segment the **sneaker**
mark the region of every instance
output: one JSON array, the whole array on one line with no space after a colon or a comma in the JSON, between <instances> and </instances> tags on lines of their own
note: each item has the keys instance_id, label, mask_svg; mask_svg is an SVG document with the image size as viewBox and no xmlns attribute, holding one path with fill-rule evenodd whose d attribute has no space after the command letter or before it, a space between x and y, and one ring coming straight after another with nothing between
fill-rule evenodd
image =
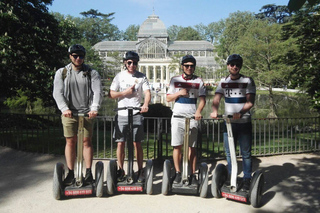
<instances>
[{"instance_id":1,"label":"sneaker","mask_svg":"<svg viewBox=\"0 0 320 213\"><path fill-rule=\"evenodd\" d=\"M249 191L250 189L251 179L249 178L245 178L244 180L243 178L243 183L242 190Z\"/></svg>"},{"instance_id":2,"label":"sneaker","mask_svg":"<svg viewBox=\"0 0 320 213\"><path fill-rule=\"evenodd\" d=\"M93 176L91 170L87 171L86 170L86 175L84 179L84 183L85 183L89 184L93 182Z\"/></svg>"},{"instance_id":3,"label":"sneaker","mask_svg":"<svg viewBox=\"0 0 320 213\"><path fill-rule=\"evenodd\" d=\"M125 171L123 169L119 169L118 171L117 169L117 181L120 182L124 181L125 179Z\"/></svg>"},{"instance_id":4,"label":"sneaker","mask_svg":"<svg viewBox=\"0 0 320 213\"><path fill-rule=\"evenodd\" d=\"M198 185L198 181L196 177L196 174L192 174L191 177L191 185Z\"/></svg>"},{"instance_id":5,"label":"sneaker","mask_svg":"<svg viewBox=\"0 0 320 213\"><path fill-rule=\"evenodd\" d=\"M67 176L64 180L64 185L69 186L73 184L74 182L74 171L73 170L69 170L69 172Z\"/></svg>"},{"instance_id":6,"label":"sneaker","mask_svg":"<svg viewBox=\"0 0 320 213\"><path fill-rule=\"evenodd\" d=\"M138 182L140 182L140 183L145 181L145 178L144 169L140 169L138 172Z\"/></svg>"},{"instance_id":7,"label":"sneaker","mask_svg":"<svg viewBox=\"0 0 320 213\"><path fill-rule=\"evenodd\" d=\"M174 181L173 182L173 183L177 184L181 182L182 178L181 176L181 172L176 172Z\"/></svg>"}]
</instances>

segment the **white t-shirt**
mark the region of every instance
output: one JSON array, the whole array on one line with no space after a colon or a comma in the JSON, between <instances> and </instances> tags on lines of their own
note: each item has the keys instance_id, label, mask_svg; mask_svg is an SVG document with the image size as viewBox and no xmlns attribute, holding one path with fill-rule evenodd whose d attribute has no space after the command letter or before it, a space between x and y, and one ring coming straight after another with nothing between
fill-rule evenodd
<instances>
[{"instance_id":1,"label":"white t-shirt","mask_svg":"<svg viewBox=\"0 0 320 213\"><path fill-rule=\"evenodd\" d=\"M118 108L125 107L140 107L143 94L144 90L150 90L149 84L148 80L144 74L136 70L134 74L130 74L129 72L125 70L126 71L122 71L116 75L110 87L110 90L121 92L134 85L135 85L135 89L134 93L129 96L125 97L118 98ZM128 116L128 111L126 110L120 110L119 112L118 110L118 115L123 116ZM134 109L133 114L137 114L140 110L135 110Z\"/></svg>"},{"instance_id":2,"label":"white t-shirt","mask_svg":"<svg viewBox=\"0 0 320 213\"><path fill-rule=\"evenodd\" d=\"M256 92L256 87L254 82L252 78L241 75L238 79L234 80L232 80L229 75L227 78L222 78L218 85L218 86L215 93L219 93L223 95L225 99L225 115L232 115L235 113L239 113L245 104L247 100L246 99L246 95L249 94L255 94ZM250 111L247 111L242 117L242 119L250 119Z\"/></svg>"},{"instance_id":3,"label":"white t-shirt","mask_svg":"<svg viewBox=\"0 0 320 213\"><path fill-rule=\"evenodd\" d=\"M186 97L180 97L175 100L175 103L173 109L173 114L175 115L188 116L192 116L195 114L197 107L197 101L198 97L202 96L206 96L206 94L204 84L202 79L196 76L195 76L191 79L190 80L184 79L182 75L173 77L172 76L169 87L167 94L173 94L184 88L188 90L190 96Z\"/></svg>"}]
</instances>

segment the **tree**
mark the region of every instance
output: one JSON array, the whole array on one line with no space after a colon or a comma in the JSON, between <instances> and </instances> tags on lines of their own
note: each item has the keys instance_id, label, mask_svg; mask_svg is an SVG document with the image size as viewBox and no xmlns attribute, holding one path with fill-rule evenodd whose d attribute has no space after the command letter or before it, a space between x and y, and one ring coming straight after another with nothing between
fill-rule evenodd
<instances>
[{"instance_id":1,"label":"tree","mask_svg":"<svg viewBox=\"0 0 320 213\"><path fill-rule=\"evenodd\" d=\"M249 76L254 77L255 83L260 87L268 88L269 96L269 102L270 110L269 117L276 117L276 108L273 97L273 89L271 88L288 84L289 70L291 70L291 66L284 63L286 53L292 51L296 45L293 45L294 39L282 40L281 29L281 25L277 24L271 24L266 20L256 20L252 22L243 36L239 37L238 44L234 49L236 53L240 53L244 59L244 65L241 72Z\"/></svg>"},{"instance_id":2,"label":"tree","mask_svg":"<svg viewBox=\"0 0 320 213\"><path fill-rule=\"evenodd\" d=\"M177 40L177 36L179 32L183 27L181 26L173 25L169 27L168 27L167 31L169 36L169 38L172 42L173 41Z\"/></svg>"},{"instance_id":3,"label":"tree","mask_svg":"<svg viewBox=\"0 0 320 213\"><path fill-rule=\"evenodd\" d=\"M176 41L177 40L200 40L202 39L200 35L194 28L190 27L184 27L186 28L182 28L178 33Z\"/></svg>"},{"instance_id":4,"label":"tree","mask_svg":"<svg viewBox=\"0 0 320 213\"><path fill-rule=\"evenodd\" d=\"M287 23L292 15L292 14L288 7L286 6L278 6L274 4L269 4L264 6L260 9L260 13L256 14L256 18L264 20L268 20L271 23Z\"/></svg>"},{"instance_id":5,"label":"tree","mask_svg":"<svg viewBox=\"0 0 320 213\"><path fill-rule=\"evenodd\" d=\"M121 36L121 33L117 26L114 25L109 22L114 19L110 17L114 15L114 13L105 14L101 13L100 13L96 10L91 9L91 10L85 12L79 13L85 17L80 19L76 17L75 21L77 25L78 26L83 38L89 41L90 45L92 46L99 42L103 40L120 40Z\"/></svg>"},{"instance_id":6,"label":"tree","mask_svg":"<svg viewBox=\"0 0 320 213\"><path fill-rule=\"evenodd\" d=\"M225 27L225 22L222 20L221 20L217 22L213 22L208 25L206 33L207 40L212 43L217 44L219 43L219 38L222 34Z\"/></svg>"},{"instance_id":7,"label":"tree","mask_svg":"<svg viewBox=\"0 0 320 213\"><path fill-rule=\"evenodd\" d=\"M309 96L314 108L320 111L320 86L319 82L320 76L319 68L320 50L320 42L319 38L320 30L320 18L319 14L320 10L320 5L315 6L307 5L304 8L296 13L291 22L284 26L284 37L287 39L292 37L296 39L297 50L287 53L287 61L286 59L287 64L294 64L294 67L291 72L291 76L290 80L294 86L301 86L306 91Z\"/></svg>"},{"instance_id":8,"label":"tree","mask_svg":"<svg viewBox=\"0 0 320 213\"><path fill-rule=\"evenodd\" d=\"M28 101L32 102L39 98L43 99L47 105L52 101L51 92L52 94L52 78L56 67L62 66L65 55L66 43L68 43L68 38L60 35L64 35L56 19L48 13L46 6L52 3L52 0L33 0L29 1L23 0L18 1L4 0L0 2L0 45L1 53L0 51L1 64L0 68L1 72L0 81L1 96L7 98L16 96L18 91L23 91L24 95L28 97Z\"/></svg>"},{"instance_id":9,"label":"tree","mask_svg":"<svg viewBox=\"0 0 320 213\"><path fill-rule=\"evenodd\" d=\"M288 8L292 11L297 11L302 8L302 7L306 2L307 0L289 0L288 4ZM319 1L319 0L308 0L308 3L311 6L315 5L320 2Z\"/></svg>"},{"instance_id":10,"label":"tree","mask_svg":"<svg viewBox=\"0 0 320 213\"><path fill-rule=\"evenodd\" d=\"M201 23L199 24L194 26L195 29L198 33L202 41L203 40L207 40L207 36L205 35L207 35L208 27Z\"/></svg>"},{"instance_id":11,"label":"tree","mask_svg":"<svg viewBox=\"0 0 320 213\"><path fill-rule=\"evenodd\" d=\"M138 25L129 25L125 32L124 32L123 36L123 40L130 41L136 41L138 40L137 37L138 32L140 28L140 26Z\"/></svg>"}]
</instances>

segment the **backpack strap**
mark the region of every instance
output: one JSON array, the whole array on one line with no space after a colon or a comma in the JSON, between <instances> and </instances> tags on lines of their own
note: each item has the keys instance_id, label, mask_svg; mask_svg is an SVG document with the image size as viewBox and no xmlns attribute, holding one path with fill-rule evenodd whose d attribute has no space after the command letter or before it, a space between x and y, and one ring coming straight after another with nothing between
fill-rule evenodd
<instances>
[{"instance_id":1,"label":"backpack strap","mask_svg":"<svg viewBox=\"0 0 320 213\"><path fill-rule=\"evenodd\" d=\"M67 74L67 70L65 66L62 73L62 79L65 80Z\"/></svg>"}]
</instances>

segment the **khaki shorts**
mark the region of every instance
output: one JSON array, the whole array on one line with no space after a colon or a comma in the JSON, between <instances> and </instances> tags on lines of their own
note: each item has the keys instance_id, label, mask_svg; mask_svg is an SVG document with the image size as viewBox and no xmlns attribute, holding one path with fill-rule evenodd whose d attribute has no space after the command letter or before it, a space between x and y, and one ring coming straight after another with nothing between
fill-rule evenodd
<instances>
[{"instance_id":1,"label":"khaki shorts","mask_svg":"<svg viewBox=\"0 0 320 213\"><path fill-rule=\"evenodd\" d=\"M78 117L75 116L71 118L61 115L62 124L63 124L64 137L74 137L78 132ZM93 133L93 129L94 119L90 119L87 117L85 117L84 124L84 137L89 137L91 138Z\"/></svg>"}]
</instances>

